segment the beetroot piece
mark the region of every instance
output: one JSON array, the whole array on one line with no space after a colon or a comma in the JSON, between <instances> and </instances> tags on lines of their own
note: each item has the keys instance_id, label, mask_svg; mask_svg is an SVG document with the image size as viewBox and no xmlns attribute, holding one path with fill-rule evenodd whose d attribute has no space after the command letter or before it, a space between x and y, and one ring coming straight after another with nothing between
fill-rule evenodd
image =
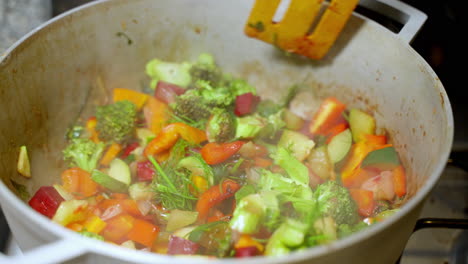
<instances>
[{"instance_id":1,"label":"beetroot piece","mask_svg":"<svg viewBox=\"0 0 468 264\"><path fill-rule=\"evenodd\" d=\"M236 97L235 104L235 109L234 111L237 116L241 116L252 113L255 109L256 106L260 100L260 97L255 95L251 93L246 93Z\"/></svg>"},{"instance_id":2,"label":"beetroot piece","mask_svg":"<svg viewBox=\"0 0 468 264\"><path fill-rule=\"evenodd\" d=\"M61 202L64 201L63 197L59 194L55 188L51 186L43 186L36 192L34 196L30 199L29 204L33 209L51 219L55 214Z\"/></svg>"},{"instance_id":3,"label":"beetroot piece","mask_svg":"<svg viewBox=\"0 0 468 264\"><path fill-rule=\"evenodd\" d=\"M153 164L149 161L143 161L137 163L137 177L139 181L151 181L153 178L155 174L155 170Z\"/></svg>"}]
</instances>

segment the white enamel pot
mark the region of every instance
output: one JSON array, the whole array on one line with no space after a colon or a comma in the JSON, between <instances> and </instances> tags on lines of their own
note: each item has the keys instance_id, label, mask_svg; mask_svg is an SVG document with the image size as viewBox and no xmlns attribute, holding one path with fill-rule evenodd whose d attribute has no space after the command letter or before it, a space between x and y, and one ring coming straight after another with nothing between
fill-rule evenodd
<instances>
[{"instance_id":1,"label":"white enamel pot","mask_svg":"<svg viewBox=\"0 0 468 264\"><path fill-rule=\"evenodd\" d=\"M57 17L31 32L11 47L0 60L0 185L0 202L14 236L25 255L14 257L0 257L0 262L11 263L179 263L203 263L207 262L232 263L394 263L401 253L411 233L427 195L438 179L448 158L453 138L453 120L450 104L443 86L429 65L408 45L426 19L424 14L400 2L392 0L361 1L361 4L392 16L404 25L400 33L393 33L380 25L357 14L352 17L327 57L320 61L312 61L284 55L272 46L244 36L243 28L253 3L249 0L117 0L94 2ZM222 260L187 257L174 257L130 250L99 241L85 238L54 223L33 210L17 196L11 181L15 181L26 185L31 194L41 186L57 183L63 164L60 157L60 149L66 144L63 135L81 112L88 111L93 103L101 101L106 90L120 86L139 90L147 80L144 71L145 62L154 57L177 61L194 59L201 52L212 52L223 69L248 80L257 87L261 96L274 99L283 95L287 86L304 80L313 92L320 96L333 95L351 106L361 107L370 111L376 116L379 126L387 129L407 168L408 178L408 198L400 211L388 220L341 240L278 258L227 259ZM32 179L23 179L16 171L16 160L21 144L28 147L32 164Z\"/></svg>"}]
</instances>

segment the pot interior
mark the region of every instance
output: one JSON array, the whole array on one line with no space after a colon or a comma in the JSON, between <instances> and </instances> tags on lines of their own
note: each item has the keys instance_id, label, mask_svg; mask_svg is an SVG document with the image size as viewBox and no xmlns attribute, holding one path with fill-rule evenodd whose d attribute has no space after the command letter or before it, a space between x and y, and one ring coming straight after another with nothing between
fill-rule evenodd
<instances>
[{"instance_id":1,"label":"pot interior","mask_svg":"<svg viewBox=\"0 0 468 264\"><path fill-rule=\"evenodd\" d=\"M65 166L61 159L61 150L65 144L66 130L80 117L88 118L96 104L106 102L112 89L118 87L147 90L149 81L144 72L146 62L155 57L174 61L193 60L202 52L211 52L225 71L246 79L256 86L261 97L279 99L291 84L303 83L311 93L294 102L296 112L309 119L315 106L314 99L332 95L351 106L362 107L375 115L379 126L387 130L407 169L409 198L429 179L438 177L436 170L444 162L449 151L453 133L450 106L441 84L430 68L409 46L381 27L358 16L353 16L333 48L324 60L316 61L286 55L272 46L244 36L243 29L253 1L174 0L170 1L136 0L131 1L116 0L100 3L89 9L83 9L60 18L28 37L0 62L0 118L2 122L0 148L0 169L2 181L12 190L17 192L11 181L25 185L31 195L41 186L60 182L59 174ZM26 145L29 151L33 177L26 180L16 172L17 155L21 145Z\"/></svg>"}]
</instances>

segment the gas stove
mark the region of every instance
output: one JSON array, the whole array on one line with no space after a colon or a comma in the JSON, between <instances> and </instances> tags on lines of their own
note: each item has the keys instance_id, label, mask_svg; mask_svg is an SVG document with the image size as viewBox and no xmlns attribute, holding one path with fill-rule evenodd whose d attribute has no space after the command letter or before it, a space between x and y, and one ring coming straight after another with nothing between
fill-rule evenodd
<instances>
[{"instance_id":1,"label":"gas stove","mask_svg":"<svg viewBox=\"0 0 468 264\"><path fill-rule=\"evenodd\" d=\"M468 264L468 231L461 229L466 227L466 223L458 223L450 220L442 221L427 218L462 219L468 219L468 123L463 122L464 117L468 111L468 105L464 101L463 90L459 84L463 83L461 70L462 60L460 54L464 49L459 32L463 32L461 25L462 14L459 1L437 0L433 1L413 0L405 0L408 4L419 9L428 15L428 20L423 28L412 44L413 48L422 55L436 72L444 85L451 101L455 120L455 138L451 158L438 183L430 194L423 209L421 217L427 219L418 223L423 227L429 226L438 228L425 228L415 231L408 242L399 263L404 264ZM35 27L50 18L78 5L92 0L0 0L0 54L15 41ZM9 234L7 225L2 218L0 213L0 249L8 255L22 254L13 237Z\"/></svg>"}]
</instances>

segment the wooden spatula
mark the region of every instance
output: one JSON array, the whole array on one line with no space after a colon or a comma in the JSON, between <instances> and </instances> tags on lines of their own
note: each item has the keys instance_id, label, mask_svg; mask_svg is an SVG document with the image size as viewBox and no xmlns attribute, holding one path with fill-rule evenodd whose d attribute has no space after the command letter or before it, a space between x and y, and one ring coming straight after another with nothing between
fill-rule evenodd
<instances>
[{"instance_id":1,"label":"wooden spatula","mask_svg":"<svg viewBox=\"0 0 468 264\"><path fill-rule=\"evenodd\" d=\"M360 0L331 0L323 14L316 24L316 18L322 8L323 0L291 0L289 7L284 15L282 20L278 22L272 21L282 0L256 0L245 27L245 34L249 36L272 44L286 51L303 55L313 59L320 59L324 57L344 27L346 23L359 1ZM313 22L316 26L313 32L309 32Z\"/></svg>"}]
</instances>

